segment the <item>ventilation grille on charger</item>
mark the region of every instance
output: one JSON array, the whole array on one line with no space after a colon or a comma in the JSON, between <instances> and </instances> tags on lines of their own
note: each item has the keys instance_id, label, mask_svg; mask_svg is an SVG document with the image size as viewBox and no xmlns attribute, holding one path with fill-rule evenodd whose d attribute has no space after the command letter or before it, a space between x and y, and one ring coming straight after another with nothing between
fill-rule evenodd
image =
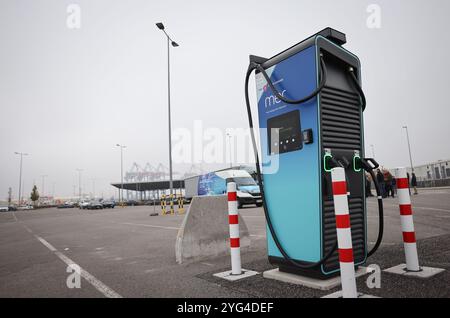
<instances>
[{"instance_id":1,"label":"ventilation grille on charger","mask_svg":"<svg viewBox=\"0 0 450 318\"><path fill-rule=\"evenodd\" d=\"M361 151L361 137L360 133L361 129L360 122L361 122L360 113L360 100L357 94L330 87L324 87L321 93L321 114L322 148L330 148L334 150L357 150Z\"/></svg>"},{"instance_id":2,"label":"ventilation grille on charger","mask_svg":"<svg viewBox=\"0 0 450 318\"><path fill-rule=\"evenodd\" d=\"M321 127L322 149L330 148L333 152L362 151L360 101L359 97L356 93L326 86L321 93ZM355 263L359 263L363 261L365 256L365 235L364 202L362 196L349 196L349 210L351 219L351 223L354 259ZM323 222L324 256L333 246L333 244L336 240L336 227L333 201L332 197L324 198L323 207ZM330 271L339 269L339 261L337 249L333 254L324 264L325 271Z\"/></svg>"}]
</instances>

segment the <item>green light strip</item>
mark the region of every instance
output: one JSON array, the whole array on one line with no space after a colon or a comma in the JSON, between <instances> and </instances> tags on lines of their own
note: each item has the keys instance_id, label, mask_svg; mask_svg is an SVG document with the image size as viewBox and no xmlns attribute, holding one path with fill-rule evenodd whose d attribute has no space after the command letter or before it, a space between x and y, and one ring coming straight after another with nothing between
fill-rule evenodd
<instances>
[{"instance_id":1,"label":"green light strip","mask_svg":"<svg viewBox=\"0 0 450 318\"><path fill-rule=\"evenodd\" d=\"M361 170L361 168L357 169L356 168L356 158L359 158L360 160L360 156L358 155L354 155L353 160L353 168L355 172L360 172Z\"/></svg>"},{"instance_id":2,"label":"green light strip","mask_svg":"<svg viewBox=\"0 0 450 318\"><path fill-rule=\"evenodd\" d=\"M329 153L325 153L323 160L324 160L324 170L327 172L331 172L331 169L327 169L327 158L332 158L332 155Z\"/></svg>"}]
</instances>

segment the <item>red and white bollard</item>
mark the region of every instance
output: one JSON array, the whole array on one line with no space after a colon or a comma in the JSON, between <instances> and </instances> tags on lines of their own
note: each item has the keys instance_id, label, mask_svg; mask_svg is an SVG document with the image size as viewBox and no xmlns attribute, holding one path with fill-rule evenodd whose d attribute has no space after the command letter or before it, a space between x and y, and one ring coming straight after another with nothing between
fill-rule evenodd
<instances>
[{"instance_id":1,"label":"red and white bollard","mask_svg":"<svg viewBox=\"0 0 450 318\"><path fill-rule=\"evenodd\" d=\"M407 175L406 168L397 168L396 175L396 180L398 192L398 197L402 229L407 271L415 271L417 272L421 270L419 265L417 249L414 226L412 210L409 189L409 182Z\"/></svg>"},{"instance_id":2,"label":"red and white bollard","mask_svg":"<svg viewBox=\"0 0 450 318\"><path fill-rule=\"evenodd\" d=\"M419 266L418 256L413 217L410 194L409 191L409 184L407 176L406 168L402 167L396 169L396 178L398 198L404 247L406 264L402 264L386 269L385 271L390 273L423 278L429 278L442 272L446 269L423 266L424 267Z\"/></svg>"},{"instance_id":3,"label":"red and white bollard","mask_svg":"<svg viewBox=\"0 0 450 318\"><path fill-rule=\"evenodd\" d=\"M230 239L231 257L231 275L241 275L242 273L241 263L240 248L239 228L238 211L238 206L236 188L236 183L230 181L227 185L228 206L229 222Z\"/></svg>"},{"instance_id":4,"label":"red and white bollard","mask_svg":"<svg viewBox=\"0 0 450 318\"><path fill-rule=\"evenodd\" d=\"M340 167L332 168L331 174L332 180L332 186L336 224L339 258L341 275L342 293L342 298L357 298L357 294L355 273L353 253L351 230L349 210L348 206L347 187L344 168Z\"/></svg>"}]
</instances>

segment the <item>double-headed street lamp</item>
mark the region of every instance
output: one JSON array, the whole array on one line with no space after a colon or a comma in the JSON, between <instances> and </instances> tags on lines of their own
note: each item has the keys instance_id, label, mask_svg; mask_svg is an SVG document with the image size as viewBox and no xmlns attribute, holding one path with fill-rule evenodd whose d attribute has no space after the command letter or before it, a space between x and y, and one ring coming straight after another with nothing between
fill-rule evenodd
<instances>
[{"instance_id":1,"label":"double-headed street lamp","mask_svg":"<svg viewBox=\"0 0 450 318\"><path fill-rule=\"evenodd\" d=\"M23 156L27 156L29 155L28 153L16 152L15 153L16 155L20 155L20 165L19 182L19 189L18 200L18 204L19 206L21 202L21 198L22 192L21 194L22 180L22 168Z\"/></svg>"},{"instance_id":2,"label":"double-headed street lamp","mask_svg":"<svg viewBox=\"0 0 450 318\"><path fill-rule=\"evenodd\" d=\"M121 190L119 192L119 201L122 205L123 201L123 149L127 147L124 145L116 144L117 147L120 147L121 161Z\"/></svg>"},{"instance_id":3,"label":"double-headed street lamp","mask_svg":"<svg viewBox=\"0 0 450 318\"><path fill-rule=\"evenodd\" d=\"M412 159L411 150L410 142L409 138L408 127L406 126L401 127L406 130L407 141L408 145L409 155L410 160L411 172L414 173L414 168Z\"/></svg>"},{"instance_id":4,"label":"double-headed street lamp","mask_svg":"<svg viewBox=\"0 0 450 318\"><path fill-rule=\"evenodd\" d=\"M156 23L156 25L159 29L163 31L167 39L167 56L168 78L168 113L169 135L169 180L170 194L173 194L173 183L172 162L172 154L171 131L171 116L170 93L170 46L171 44L174 48L179 46L176 42L172 40L165 30L163 23L159 22L160 23Z\"/></svg>"}]
</instances>

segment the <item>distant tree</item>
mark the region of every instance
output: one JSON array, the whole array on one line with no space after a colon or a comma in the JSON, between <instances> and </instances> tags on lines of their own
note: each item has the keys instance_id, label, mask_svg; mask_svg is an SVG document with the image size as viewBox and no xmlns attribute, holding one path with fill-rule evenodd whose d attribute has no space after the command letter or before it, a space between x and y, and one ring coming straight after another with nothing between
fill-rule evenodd
<instances>
[{"instance_id":1,"label":"distant tree","mask_svg":"<svg viewBox=\"0 0 450 318\"><path fill-rule=\"evenodd\" d=\"M30 196L30 198L33 202L35 206L36 205L36 201L38 201L39 197L39 193L37 189L36 185L34 185Z\"/></svg>"}]
</instances>

